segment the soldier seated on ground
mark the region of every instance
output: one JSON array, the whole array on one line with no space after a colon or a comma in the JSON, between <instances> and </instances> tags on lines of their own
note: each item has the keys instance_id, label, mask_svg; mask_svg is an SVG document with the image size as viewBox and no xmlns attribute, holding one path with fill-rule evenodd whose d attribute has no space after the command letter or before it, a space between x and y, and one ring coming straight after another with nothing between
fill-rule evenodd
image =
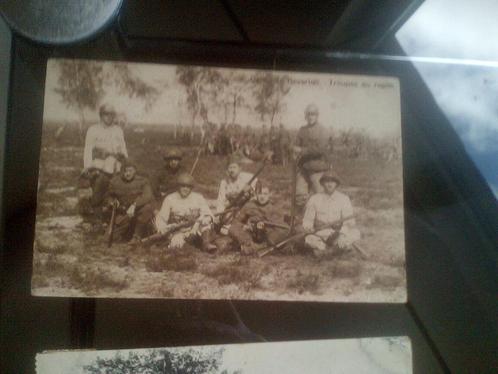
<instances>
[{"instance_id":1,"label":"soldier seated on ground","mask_svg":"<svg viewBox=\"0 0 498 374\"><path fill-rule=\"evenodd\" d=\"M255 197L245 204L243 208L238 213L230 225L227 232L227 239L220 238L217 242L219 251L224 251L238 249L244 254L254 254L259 250L268 246L273 245L284 239L287 234L284 223L280 223L281 216L276 210L274 205L271 201L271 193L269 187L263 187L258 183Z\"/></svg>"},{"instance_id":2,"label":"soldier seated on ground","mask_svg":"<svg viewBox=\"0 0 498 374\"><path fill-rule=\"evenodd\" d=\"M257 183L257 177L249 185L249 181L253 178L253 174L246 172L242 172L240 164L241 160L240 157L232 156L228 160L227 165L226 178L222 179L219 188L217 203L217 213L223 212L227 208L237 205L246 198L251 196ZM240 198L238 202L237 200L243 191L246 196L244 198Z\"/></svg>"},{"instance_id":3,"label":"soldier seated on ground","mask_svg":"<svg viewBox=\"0 0 498 374\"><path fill-rule=\"evenodd\" d=\"M147 178L137 175L137 170L135 165L128 159L123 165L121 172L112 178L106 199L108 203L105 209L106 216L110 216L112 205L116 205L116 216L114 228L113 237L117 240L127 241L131 239L137 240L147 235L149 230L149 223L153 216L153 206L154 200L152 190L149 182Z\"/></svg>"},{"instance_id":4,"label":"soldier seated on ground","mask_svg":"<svg viewBox=\"0 0 498 374\"><path fill-rule=\"evenodd\" d=\"M192 222L191 226L182 228L171 233L168 249L181 249L188 243L195 246L199 245L201 249L206 252L213 252L217 247L211 243L213 224L213 216L207 202L201 194L192 191L195 185L195 181L191 175L186 173L181 173L177 179L177 191L167 196L164 200L160 210L157 214L154 221L156 229L159 233L167 233L173 226L187 222Z\"/></svg>"},{"instance_id":5,"label":"soldier seated on ground","mask_svg":"<svg viewBox=\"0 0 498 374\"><path fill-rule=\"evenodd\" d=\"M356 227L355 220L351 218L331 227L327 227L340 220L352 216L353 212L352 206L350 198L336 189L340 182L339 178L330 171L323 174L320 181L325 191L314 194L307 202L302 225L305 232L310 233L305 238L305 246L309 249L311 249L316 257L320 258L351 250L355 242L360 239L360 235L359 231Z\"/></svg>"}]
</instances>

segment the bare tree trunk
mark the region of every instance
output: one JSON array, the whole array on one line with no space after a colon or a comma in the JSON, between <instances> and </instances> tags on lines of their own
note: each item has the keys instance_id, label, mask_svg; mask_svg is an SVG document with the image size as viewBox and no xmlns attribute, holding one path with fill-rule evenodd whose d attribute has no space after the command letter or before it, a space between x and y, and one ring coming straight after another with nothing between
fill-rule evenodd
<instances>
[{"instance_id":1,"label":"bare tree trunk","mask_svg":"<svg viewBox=\"0 0 498 374\"><path fill-rule=\"evenodd\" d=\"M237 94L234 94L233 101L233 108L232 119L232 123L235 123L236 117L237 98Z\"/></svg>"},{"instance_id":2,"label":"bare tree trunk","mask_svg":"<svg viewBox=\"0 0 498 374\"><path fill-rule=\"evenodd\" d=\"M80 115L79 130L79 138L80 144L84 144L84 137L85 139L84 131L86 123L86 121L84 113L84 109L80 108L79 115Z\"/></svg>"}]
</instances>

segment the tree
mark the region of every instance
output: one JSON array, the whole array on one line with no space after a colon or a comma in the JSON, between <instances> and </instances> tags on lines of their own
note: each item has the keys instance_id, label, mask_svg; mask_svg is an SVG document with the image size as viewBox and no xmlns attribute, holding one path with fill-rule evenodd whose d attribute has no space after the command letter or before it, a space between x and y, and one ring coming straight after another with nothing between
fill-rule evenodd
<instances>
[{"instance_id":1,"label":"tree","mask_svg":"<svg viewBox=\"0 0 498 374\"><path fill-rule=\"evenodd\" d=\"M276 74L272 72L262 72L260 73L256 73L252 80L253 84L253 97L255 98L256 102L254 109L260 116L261 121L265 121L268 116L272 126L276 115L282 112L285 108L284 97L290 92L289 77L285 75Z\"/></svg>"},{"instance_id":2,"label":"tree","mask_svg":"<svg viewBox=\"0 0 498 374\"><path fill-rule=\"evenodd\" d=\"M150 107L157 98L159 93L158 89L145 82L131 71L129 64L118 62L104 62L81 60L55 60L59 68L59 75L56 88L53 90L61 96L61 100L68 108L76 110L80 118L79 125L79 131L80 141L83 142L83 134L86 123L85 116L85 110L96 111L108 88L115 86L121 94L125 94L131 98L137 98L144 101L146 108ZM62 128L57 130L56 138L60 135L65 126L65 123Z\"/></svg>"},{"instance_id":3,"label":"tree","mask_svg":"<svg viewBox=\"0 0 498 374\"><path fill-rule=\"evenodd\" d=\"M172 351L164 349L154 349L143 352L129 352L126 358L118 352L114 357L104 359L98 357L94 363L83 367L84 371L91 374L109 374L113 373L136 374L157 374L161 373L182 374L203 374L216 373L220 367L223 350L215 350L204 352L192 349L185 351Z\"/></svg>"},{"instance_id":4,"label":"tree","mask_svg":"<svg viewBox=\"0 0 498 374\"><path fill-rule=\"evenodd\" d=\"M191 114L191 124L192 134L195 126L197 117L201 117L204 123L209 123L209 103L216 101L219 94L223 89L225 83L219 69L206 67L184 66L178 66L176 70L177 81L184 86L186 93L186 105Z\"/></svg>"},{"instance_id":5,"label":"tree","mask_svg":"<svg viewBox=\"0 0 498 374\"><path fill-rule=\"evenodd\" d=\"M68 108L76 110L80 118L79 125L79 131L80 141L82 141L83 133L83 129L85 122L85 109L96 110L97 106L104 94L104 83L103 64L95 61L73 60L57 60L59 67L59 71L58 86L53 90L60 95L62 101ZM64 124L63 127L57 130L57 136L61 134L65 126Z\"/></svg>"}]
</instances>

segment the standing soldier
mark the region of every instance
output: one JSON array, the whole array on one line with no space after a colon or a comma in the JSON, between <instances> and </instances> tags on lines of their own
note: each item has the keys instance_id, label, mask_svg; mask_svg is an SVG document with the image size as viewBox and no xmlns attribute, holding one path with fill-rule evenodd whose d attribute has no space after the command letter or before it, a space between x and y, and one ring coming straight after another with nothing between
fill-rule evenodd
<instances>
[{"instance_id":1,"label":"standing soldier","mask_svg":"<svg viewBox=\"0 0 498 374\"><path fill-rule=\"evenodd\" d=\"M118 239L126 241L131 239L136 240L140 239L148 234L149 223L153 217L153 193L148 179L136 174L137 170L135 165L129 159L123 164L121 172L113 177L109 185L108 196L111 204L116 204L116 215L114 232L114 236Z\"/></svg>"},{"instance_id":2,"label":"standing soldier","mask_svg":"<svg viewBox=\"0 0 498 374\"><path fill-rule=\"evenodd\" d=\"M187 222L193 223L190 227L182 228L172 234L168 248L173 249L181 249L187 242L195 245L200 243L200 246L203 251L210 252L216 251L216 246L211 243L213 216L207 202L201 194L192 191L195 184L193 177L187 173L181 173L177 179L177 191L167 196L164 200L160 209L155 218L155 224L156 228L159 233L167 233L171 225L175 225Z\"/></svg>"},{"instance_id":3,"label":"standing soldier","mask_svg":"<svg viewBox=\"0 0 498 374\"><path fill-rule=\"evenodd\" d=\"M104 104L99 108L100 122L91 126L88 130L86 135L83 160L84 164L83 175L90 175L90 180L92 191L92 195L90 203L94 211L99 212L101 208L105 196L111 179L114 173L120 170L121 161L128 157L127 151L122 128L115 123L116 110L108 104Z\"/></svg>"},{"instance_id":4,"label":"standing soldier","mask_svg":"<svg viewBox=\"0 0 498 374\"><path fill-rule=\"evenodd\" d=\"M324 191L319 181L323 173L331 168L330 167L326 151L327 147L327 141L326 130L318 121L318 109L315 104L311 104L306 107L305 112L306 125L302 126L298 131L294 149L298 157L297 165L298 171L296 182L296 202L299 207L304 207L309 196L315 193Z\"/></svg>"},{"instance_id":5,"label":"standing soldier","mask_svg":"<svg viewBox=\"0 0 498 374\"><path fill-rule=\"evenodd\" d=\"M168 195L176 191L176 180L179 174L185 171L184 170L181 164L183 156L182 151L177 148L168 148L163 154L164 165L152 176L152 185L155 197L160 201L161 201Z\"/></svg>"},{"instance_id":6,"label":"standing soldier","mask_svg":"<svg viewBox=\"0 0 498 374\"><path fill-rule=\"evenodd\" d=\"M284 223L279 223L281 217L271 200L271 195L269 187L257 185L255 198L246 203L239 212L230 226L228 233L243 254L254 254L257 250L265 247L277 243L286 237L288 231L285 227ZM224 242L220 241L223 246Z\"/></svg>"},{"instance_id":7,"label":"standing soldier","mask_svg":"<svg viewBox=\"0 0 498 374\"><path fill-rule=\"evenodd\" d=\"M305 238L305 246L312 250L315 256L320 257L329 255L339 251L346 251L352 249L354 243L360 239L360 232L356 227L355 220L350 218L353 214L353 210L351 202L348 196L336 190L340 182L339 178L329 171L321 176L320 181L325 191L314 194L307 202L302 224L304 231L310 233ZM335 226L316 231L319 227L326 227L342 219L347 219L343 222Z\"/></svg>"}]
</instances>

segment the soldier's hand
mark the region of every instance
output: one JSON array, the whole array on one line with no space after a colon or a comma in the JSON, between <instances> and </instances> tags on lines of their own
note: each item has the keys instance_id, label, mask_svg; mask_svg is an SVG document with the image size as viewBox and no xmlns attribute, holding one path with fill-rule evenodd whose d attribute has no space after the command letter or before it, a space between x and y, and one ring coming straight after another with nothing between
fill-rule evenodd
<instances>
[{"instance_id":1,"label":"soldier's hand","mask_svg":"<svg viewBox=\"0 0 498 374\"><path fill-rule=\"evenodd\" d=\"M200 217L199 221L201 224L202 225L210 225L213 221L212 217L207 215Z\"/></svg>"},{"instance_id":2,"label":"soldier's hand","mask_svg":"<svg viewBox=\"0 0 498 374\"><path fill-rule=\"evenodd\" d=\"M126 212L126 213L130 218L134 216L136 208L136 204L135 203L131 205L130 205Z\"/></svg>"},{"instance_id":3,"label":"soldier's hand","mask_svg":"<svg viewBox=\"0 0 498 374\"><path fill-rule=\"evenodd\" d=\"M348 240L347 236L343 234L340 234L337 240L337 247L340 249L345 249L349 248L352 244L350 240Z\"/></svg>"},{"instance_id":4,"label":"soldier's hand","mask_svg":"<svg viewBox=\"0 0 498 374\"><path fill-rule=\"evenodd\" d=\"M220 229L220 234L225 236L229 234L229 226L225 225Z\"/></svg>"}]
</instances>

